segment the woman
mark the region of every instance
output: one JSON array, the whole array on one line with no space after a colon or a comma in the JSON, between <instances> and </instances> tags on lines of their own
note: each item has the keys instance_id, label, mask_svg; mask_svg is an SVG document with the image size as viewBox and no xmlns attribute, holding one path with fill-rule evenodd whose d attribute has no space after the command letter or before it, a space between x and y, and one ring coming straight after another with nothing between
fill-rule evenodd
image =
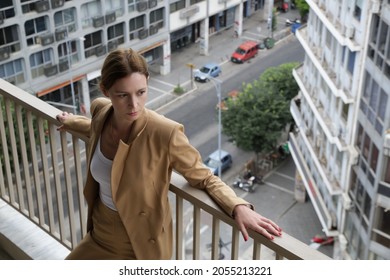
<instances>
[{"instance_id":1,"label":"woman","mask_svg":"<svg viewBox=\"0 0 390 280\"><path fill-rule=\"evenodd\" d=\"M56 117L63 124L59 129L76 131L89 136L88 151L88 173L84 193L88 206L88 233L66 259L170 259L172 255L172 220L168 197L168 193L172 170L175 170L184 176L191 186L204 190L230 215L234 217L244 239L248 239L247 228L255 230L272 240L276 236L281 236L281 229L273 222L252 210L253 206L235 195L234 191L204 167L199 152L188 141L183 131L183 126L144 107L147 99L149 75L146 60L132 49L114 51L107 56L102 67L100 89L106 97L93 100L91 107L92 119L72 115L64 112Z\"/></svg>"}]
</instances>

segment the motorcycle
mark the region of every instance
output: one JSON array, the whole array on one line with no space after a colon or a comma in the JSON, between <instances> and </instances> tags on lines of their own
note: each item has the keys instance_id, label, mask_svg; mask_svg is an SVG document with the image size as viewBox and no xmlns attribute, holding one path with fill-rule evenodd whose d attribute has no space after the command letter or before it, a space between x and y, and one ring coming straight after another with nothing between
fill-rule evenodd
<instances>
[{"instance_id":1,"label":"motorcycle","mask_svg":"<svg viewBox=\"0 0 390 280\"><path fill-rule=\"evenodd\" d=\"M301 23L299 19L289 20L291 19L286 19L285 25L288 26L290 26L294 24L299 24Z\"/></svg>"},{"instance_id":2,"label":"motorcycle","mask_svg":"<svg viewBox=\"0 0 390 280\"><path fill-rule=\"evenodd\" d=\"M245 191L250 192L254 192L256 183L257 184L261 184L264 183L261 177L255 176L252 175L252 176L247 179L243 178L237 178L237 180L233 182L233 187L235 188L239 188Z\"/></svg>"}]
</instances>

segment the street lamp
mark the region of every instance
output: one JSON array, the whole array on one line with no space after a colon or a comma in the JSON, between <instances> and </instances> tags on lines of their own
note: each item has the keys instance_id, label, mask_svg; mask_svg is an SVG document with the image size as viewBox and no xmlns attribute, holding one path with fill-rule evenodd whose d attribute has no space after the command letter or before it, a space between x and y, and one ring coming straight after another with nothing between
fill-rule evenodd
<instances>
[{"instance_id":1,"label":"street lamp","mask_svg":"<svg viewBox=\"0 0 390 280\"><path fill-rule=\"evenodd\" d=\"M66 43L67 54L68 64L68 69L70 77L71 95L72 95L73 113L76 114L77 114L76 105L75 95L73 81L73 77L71 69L71 59L70 55L71 47L70 43L72 42L71 40L67 40Z\"/></svg>"},{"instance_id":2,"label":"street lamp","mask_svg":"<svg viewBox=\"0 0 390 280\"><path fill-rule=\"evenodd\" d=\"M210 81L212 81L214 86L216 89L218 100L218 152L219 162L218 171L218 175L221 179L221 164L222 166L221 159L221 114L221 89L222 81L211 76L209 76Z\"/></svg>"}]
</instances>

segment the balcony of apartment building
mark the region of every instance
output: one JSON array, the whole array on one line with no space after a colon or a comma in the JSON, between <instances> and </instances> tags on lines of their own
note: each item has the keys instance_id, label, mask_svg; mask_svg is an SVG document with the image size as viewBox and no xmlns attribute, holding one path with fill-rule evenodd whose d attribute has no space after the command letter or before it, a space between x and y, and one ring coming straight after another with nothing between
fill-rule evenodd
<instances>
[{"instance_id":1,"label":"balcony of apartment building","mask_svg":"<svg viewBox=\"0 0 390 280\"><path fill-rule=\"evenodd\" d=\"M55 116L61 111L0 78L0 146L1 150L0 173L0 256L7 256L11 259L63 259L80 240L86 232L86 207L82 193L85 174L85 139L79 135L57 130L58 122ZM219 259L221 255L221 243L230 245L230 255L227 259L290 259L317 260L330 258L286 233L272 242L256 232L250 231L250 240L243 254L243 241L233 219L222 211L206 193L190 187L182 176L173 173L170 188L169 198L173 209L174 239L174 259L180 260L185 258L204 259L206 254L208 259ZM208 224L210 235L205 239L203 229ZM226 232L230 232L228 240L221 241L221 231L226 237ZM187 210L192 214L188 219ZM205 251L205 245L210 250Z\"/></svg>"}]
</instances>

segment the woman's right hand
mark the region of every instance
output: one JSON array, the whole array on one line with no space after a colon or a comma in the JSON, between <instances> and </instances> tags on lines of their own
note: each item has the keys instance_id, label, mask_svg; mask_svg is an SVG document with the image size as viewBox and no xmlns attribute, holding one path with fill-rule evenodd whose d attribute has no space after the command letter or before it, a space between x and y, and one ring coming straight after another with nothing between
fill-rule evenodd
<instances>
[{"instance_id":1,"label":"woman's right hand","mask_svg":"<svg viewBox=\"0 0 390 280\"><path fill-rule=\"evenodd\" d=\"M63 111L62 113L57 115L56 118L56 119L62 123L64 123L65 120L71 116L74 116L72 115L74 114L70 113ZM62 125L57 128L58 131L64 131L64 125Z\"/></svg>"}]
</instances>

